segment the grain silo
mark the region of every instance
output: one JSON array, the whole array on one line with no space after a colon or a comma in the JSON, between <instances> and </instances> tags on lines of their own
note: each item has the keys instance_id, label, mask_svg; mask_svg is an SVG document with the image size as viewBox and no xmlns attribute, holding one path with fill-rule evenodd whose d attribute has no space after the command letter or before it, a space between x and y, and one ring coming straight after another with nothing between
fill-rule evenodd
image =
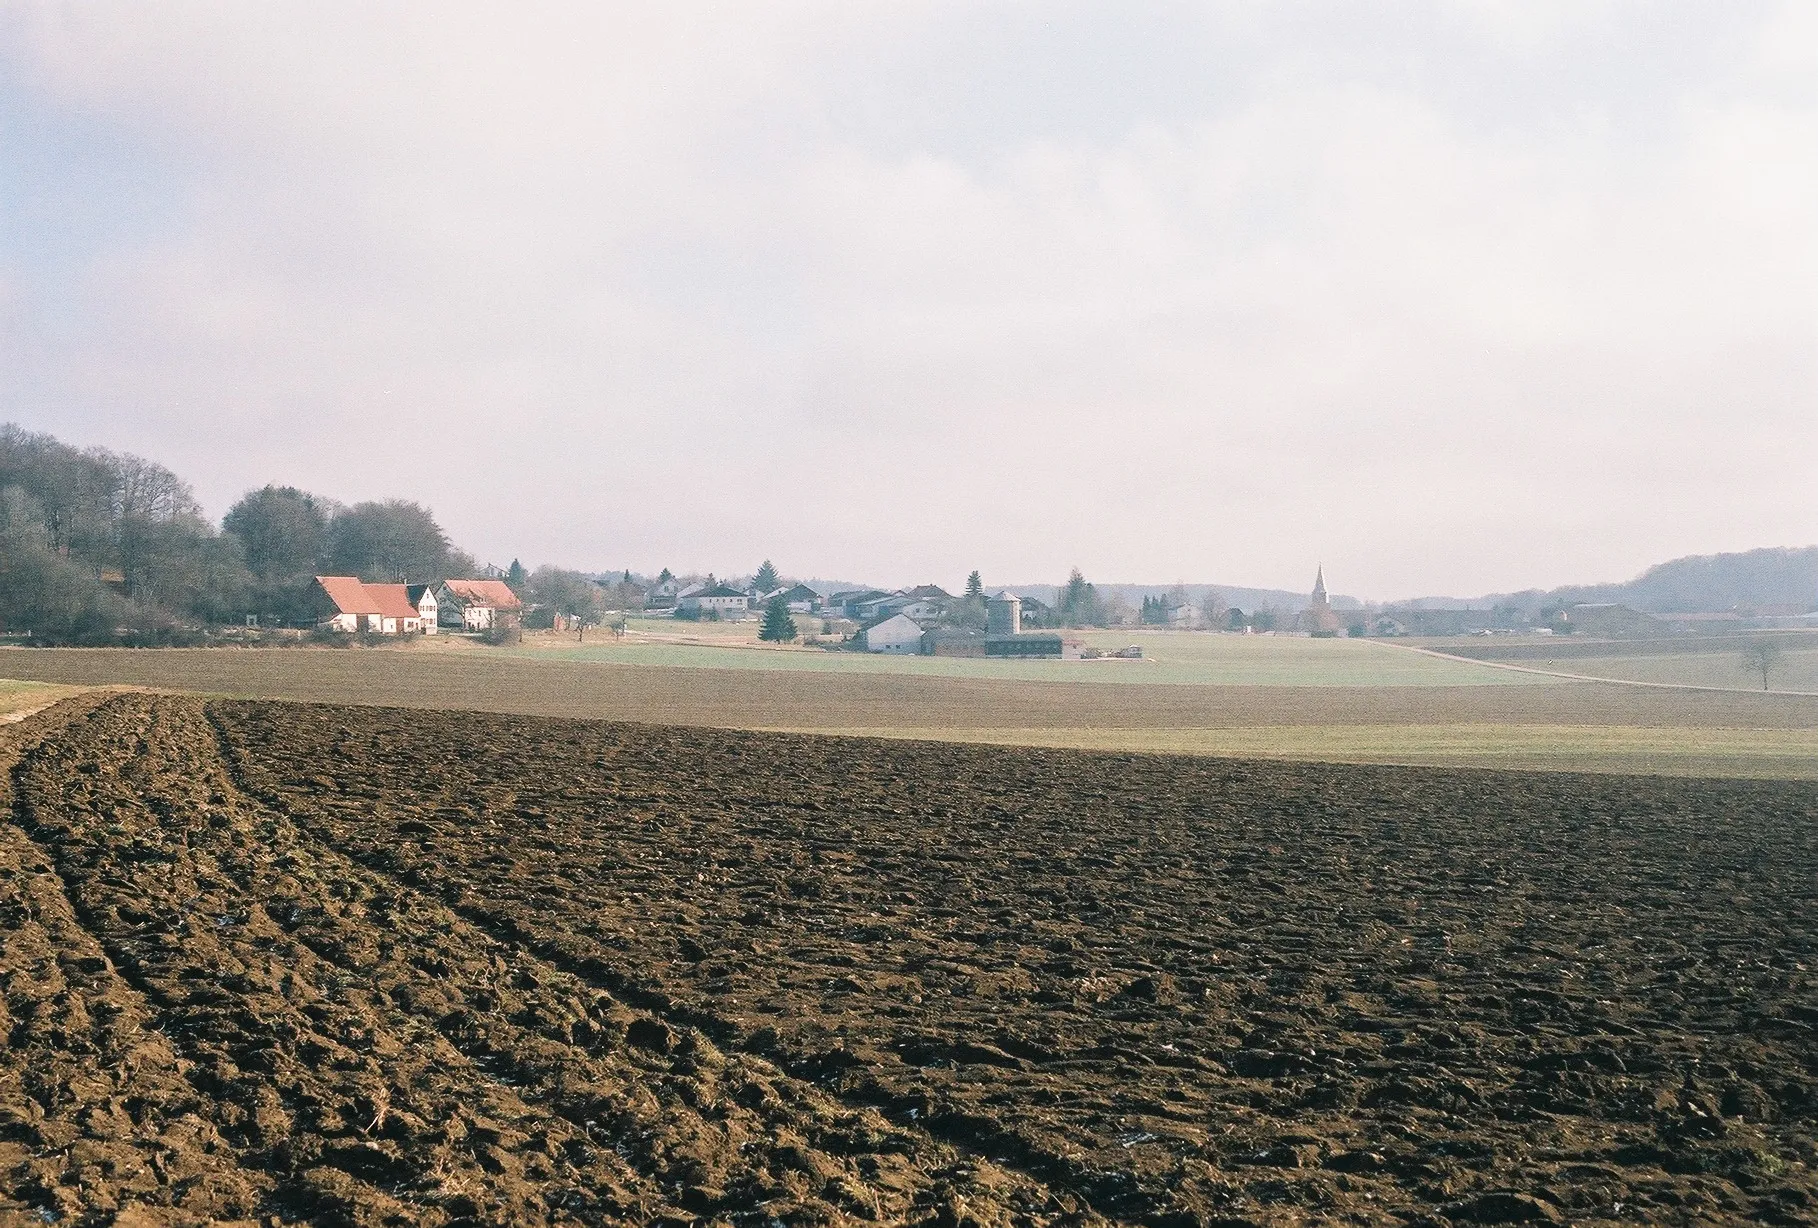
<instances>
[{"instance_id":1,"label":"grain silo","mask_svg":"<svg viewBox=\"0 0 1818 1228\"><path fill-rule=\"evenodd\" d=\"M1021 633L1021 599L1015 594L1005 590L989 599L987 606L987 638L1013 637Z\"/></svg>"}]
</instances>

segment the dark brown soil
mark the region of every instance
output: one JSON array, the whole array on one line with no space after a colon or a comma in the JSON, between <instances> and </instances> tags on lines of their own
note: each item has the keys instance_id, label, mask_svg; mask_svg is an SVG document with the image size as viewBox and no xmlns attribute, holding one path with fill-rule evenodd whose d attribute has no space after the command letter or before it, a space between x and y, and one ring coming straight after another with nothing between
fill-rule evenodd
<instances>
[{"instance_id":1,"label":"dark brown soil","mask_svg":"<svg viewBox=\"0 0 1818 1228\"><path fill-rule=\"evenodd\" d=\"M1296 765L840 740L442 713L123 696L62 710L11 770L13 823L0 823L0 1223L324 1223L1193 1223L1810 1222L1818 1215L1818 786Z\"/></svg>"}]
</instances>

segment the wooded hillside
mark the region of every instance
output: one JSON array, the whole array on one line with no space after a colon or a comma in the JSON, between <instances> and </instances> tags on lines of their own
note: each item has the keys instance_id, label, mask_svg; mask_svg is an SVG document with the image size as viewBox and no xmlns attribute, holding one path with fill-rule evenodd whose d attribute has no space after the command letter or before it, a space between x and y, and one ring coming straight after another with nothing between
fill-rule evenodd
<instances>
[{"instance_id":1,"label":"wooded hillside","mask_svg":"<svg viewBox=\"0 0 1818 1228\"><path fill-rule=\"evenodd\" d=\"M218 529L204 516L189 484L154 460L100 448L77 449L44 434L0 424L0 628L52 643L159 642L181 637L186 630L258 616L264 621L291 622L306 616L301 604L311 575L326 570L376 580L422 579L474 569L472 559L453 549L427 508L399 499L346 506L292 487L267 486L240 499Z\"/></svg>"}]
</instances>

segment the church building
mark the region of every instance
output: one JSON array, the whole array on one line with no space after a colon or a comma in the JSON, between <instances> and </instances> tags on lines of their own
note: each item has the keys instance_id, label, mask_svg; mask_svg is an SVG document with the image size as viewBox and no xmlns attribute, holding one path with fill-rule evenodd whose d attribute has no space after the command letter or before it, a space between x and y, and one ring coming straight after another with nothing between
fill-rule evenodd
<instances>
[{"instance_id":1,"label":"church building","mask_svg":"<svg viewBox=\"0 0 1818 1228\"><path fill-rule=\"evenodd\" d=\"M1323 564L1318 569L1308 608L1302 615L1302 630L1315 635L1335 635L1341 630L1341 623L1337 613L1331 607L1327 590L1323 578Z\"/></svg>"}]
</instances>

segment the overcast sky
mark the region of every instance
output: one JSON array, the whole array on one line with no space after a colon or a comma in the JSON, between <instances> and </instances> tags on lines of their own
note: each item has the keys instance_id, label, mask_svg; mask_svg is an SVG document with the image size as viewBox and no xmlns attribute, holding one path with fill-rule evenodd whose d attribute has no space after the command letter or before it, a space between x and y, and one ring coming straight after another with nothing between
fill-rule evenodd
<instances>
[{"instance_id":1,"label":"overcast sky","mask_svg":"<svg viewBox=\"0 0 1818 1228\"><path fill-rule=\"evenodd\" d=\"M264 482L294 483L340 499L417 498L482 559L736 572L772 556L786 573L894 582L1057 581L1075 563L1097 580L1307 586L1319 561L1336 591L1379 598L1618 579L1674 555L1818 542L1818 4L1804 3L1105 3L159 4L0 7L0 420L158 458L192 481L212 516Z\"/></svg>"}]
</instances>

